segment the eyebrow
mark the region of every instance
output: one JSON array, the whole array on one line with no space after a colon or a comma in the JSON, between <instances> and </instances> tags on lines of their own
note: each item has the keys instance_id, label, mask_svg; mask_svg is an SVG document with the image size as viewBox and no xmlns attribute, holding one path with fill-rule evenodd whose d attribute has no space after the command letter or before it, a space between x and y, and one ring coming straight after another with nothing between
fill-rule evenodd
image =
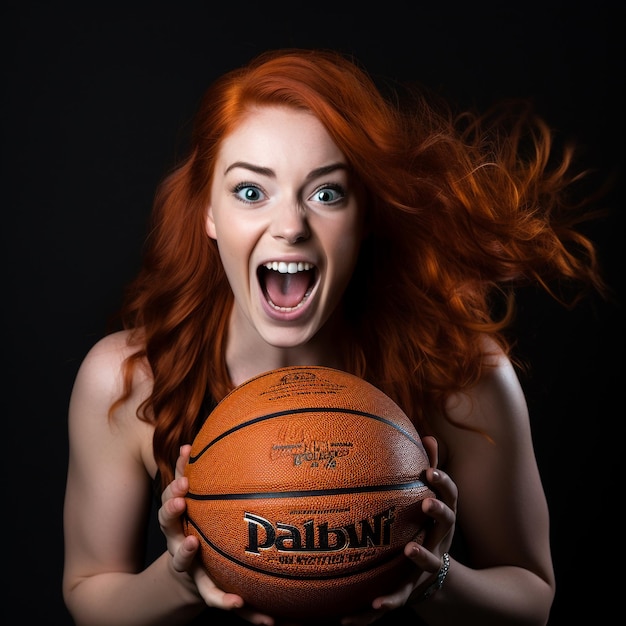
<instances>
[{"instance_id":1,"label":"eyebrow","mask_svg":"<svg viewBox=\"0 0 626 626\"><path fill-rule=\"evenodd\" d=\"M241 161L237 161L228 166L224 172L224 175L236 168L243 168L263 176L273 178L277 177L275 173L271 168L268 168ZM328 174L338 170L348 170L347 164L341 162L337 162L314 169L306 176L307 180L311 180Z\"/></svg>"}]
</instances>

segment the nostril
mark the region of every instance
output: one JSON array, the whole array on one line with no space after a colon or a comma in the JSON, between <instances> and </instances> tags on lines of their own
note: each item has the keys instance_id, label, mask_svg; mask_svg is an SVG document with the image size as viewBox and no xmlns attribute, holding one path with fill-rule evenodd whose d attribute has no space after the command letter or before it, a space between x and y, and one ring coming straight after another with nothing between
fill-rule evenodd
<instances>
[{"instance_id":1,"label":"nostril","mask_svg":"<svg viewBox=\"0 0 626 626\"><path fill-rule=\"evenodd\" d=\"M274 237L284 240L291 244L297 243L305 240L310 237L310 230L304 209L297 208L286 211L281 211L276 216L272 223L270 230L270 234Z\"/></svg>"}]
</instances>

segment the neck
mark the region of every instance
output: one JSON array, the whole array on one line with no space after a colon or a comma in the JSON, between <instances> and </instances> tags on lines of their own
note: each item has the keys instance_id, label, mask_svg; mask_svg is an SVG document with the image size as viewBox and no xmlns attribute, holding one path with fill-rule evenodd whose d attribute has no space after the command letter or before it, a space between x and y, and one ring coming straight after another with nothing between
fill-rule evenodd
<instances>
[{"instance_id":1,"label":"neck","mask_svg":"<svg viewBox=\"0 0 626 626\"><path fill-rule=\"evenodd\" d=\"M279 368L300 365L313 365L344 369L345 365L342 347L345 330L336 320L327 322L311 341L294 346L285 347L268 344L254 331L248 332L234 324L232 317L226 349L226 361L230 377L234 385L238 385L255 376L264 372Z\"/></svg>"}]
</instances>

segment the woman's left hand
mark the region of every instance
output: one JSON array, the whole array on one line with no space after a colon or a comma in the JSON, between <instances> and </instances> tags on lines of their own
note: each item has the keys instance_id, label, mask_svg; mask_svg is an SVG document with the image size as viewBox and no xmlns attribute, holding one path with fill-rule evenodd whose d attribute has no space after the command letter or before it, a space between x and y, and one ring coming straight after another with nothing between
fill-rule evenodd
<instances>
[{"instance_id":1,"label":"woman's left hand","mask_svg":"<svg viewBox=\"0 0 626 626\"><path fill-rule=\"evenodd\" d=\"M442 566L442 555L450 549L456 521L456 509L458 494L457 486L448 475L437 467L438 460L437 443L433 437L425 436L423 441L432 466L425 471L425 479L428 484L437 494L439 498L425 498L422 503L422 511L432 519L432 525L423 543L410 542L405 546L404 553L416 566L412 575L398 590L385 596L381 596L373 600L372 609L343 619L341 623L346 626L363 626L371 624L388 612L407 604L414 595L418 597L433 581Z\"/></svg>"}]
</instances>

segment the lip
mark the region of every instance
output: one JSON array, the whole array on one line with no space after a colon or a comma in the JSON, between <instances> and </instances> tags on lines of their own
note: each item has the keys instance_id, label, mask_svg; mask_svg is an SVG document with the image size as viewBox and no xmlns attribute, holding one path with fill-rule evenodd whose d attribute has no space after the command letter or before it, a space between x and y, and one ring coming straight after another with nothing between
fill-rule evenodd
<instances>
[{"instance_id":1,"label":"lip","mask_svg":"<svg viewBox=\"0 0 626 626\"><path fill-rule=\"evenodd\" d=\"M259 298L264 312L272 320L280 322L286 322L301 321L303 317L308 316L308 313L312 306L320 283L320 272L318 264L309 259L291 256L292 257L275 257L267 258L258 265L255 273ZM259 273L266 270L266 265L273 262L290 264L294 263L299 264L301 263L310 265L315 272L315 281L308 294L298 307L291 310L280 310L272 306L267 299L263 287L259 278Z\"/></svg>"}]
</instances>

